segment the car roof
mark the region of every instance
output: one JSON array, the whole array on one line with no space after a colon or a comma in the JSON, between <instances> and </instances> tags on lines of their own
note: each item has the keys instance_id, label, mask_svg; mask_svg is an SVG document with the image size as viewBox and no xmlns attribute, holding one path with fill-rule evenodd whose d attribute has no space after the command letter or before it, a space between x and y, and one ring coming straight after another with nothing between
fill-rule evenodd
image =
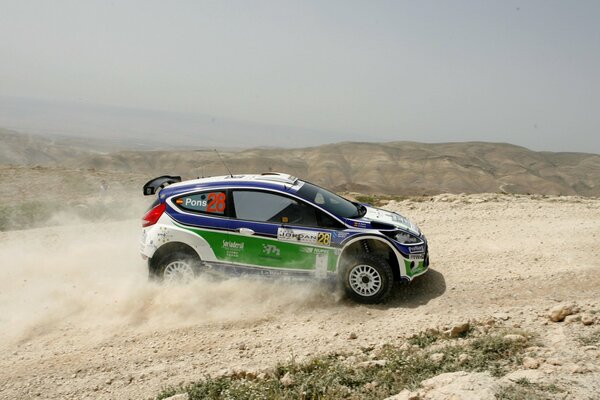
<instances>
[{"instance_id":1,"label":"car roof","mask_svg":"<svg viewBox=\"0 0 600 400\"><path fill-rule=\"evenodd\" d=\"M288 191L295 185L301 181L297 178L288 174L273 172L267 172L262 174L230 175L193 179L170 185L161 191L160 196L168 197L193 189L200 189L221 186L232 186L254 188L264 188L273 189L281 191Z\"/></svg>"}]
</instances>

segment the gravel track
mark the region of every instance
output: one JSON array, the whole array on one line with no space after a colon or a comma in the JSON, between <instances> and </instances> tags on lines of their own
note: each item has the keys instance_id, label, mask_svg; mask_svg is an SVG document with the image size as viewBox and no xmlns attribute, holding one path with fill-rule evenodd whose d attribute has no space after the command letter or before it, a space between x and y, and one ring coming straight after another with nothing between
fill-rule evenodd
<instances>
[{"instance_id":1,"label":"gravel track","mask_svg":"<svg viewBox=\"0 0 600 400\"><path fill-rule=\"evenodd\" d=\"M3 260L0 287L0 398L121 399L154 397L161 388L237 368L256 370L293 358L298 359L329 352L353 351L386 342L400 343L413 333L466 320L481 320L492 317L544 335L556 334L554 326L548 326L547 310L559 302L575 302L590 309L599 309L600 267L600 200L575 197L550 197L485 194L477 195L437 195L430 201L391 202L384 208L399 211L419 224L430 241L432 270L410 284L399 285L388 303L375 306L355 305L324 287L237 279L218 281L199 279L189 286L164 287L147 282L145 265L138 253L139 221L76 225L0 233L0 252Z\"/></svg>"}]
</instances>

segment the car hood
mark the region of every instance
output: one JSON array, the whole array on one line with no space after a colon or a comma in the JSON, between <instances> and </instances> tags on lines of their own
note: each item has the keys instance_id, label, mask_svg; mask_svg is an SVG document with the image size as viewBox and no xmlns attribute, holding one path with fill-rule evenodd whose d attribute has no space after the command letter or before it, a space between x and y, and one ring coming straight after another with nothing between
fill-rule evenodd
<instances>
[{"instance_id":1,"label":"car hood","mask_svg":"<svg viewBox=\"0 0 600 400\"><path fill-rule=\"evenodd\" d=\"M365 204L366 212L361 220L370 222L374 221L389 224L394 226L397 228L405 230L418 236L422 235L419 228L407 218L397 213L381 209L366 205Z\"/></svg>"}]
</instances>

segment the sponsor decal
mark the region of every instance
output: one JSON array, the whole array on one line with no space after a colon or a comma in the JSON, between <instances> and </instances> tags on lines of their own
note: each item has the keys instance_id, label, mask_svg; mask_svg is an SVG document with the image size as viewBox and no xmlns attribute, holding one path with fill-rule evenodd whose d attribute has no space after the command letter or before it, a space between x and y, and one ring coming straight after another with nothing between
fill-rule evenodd
<instances>
[{"instance_id":1,"label":"sponsor decal","mask_svg":"<svg viewBox=\"0 0 600 400\"><path fill-rule=\"evenodd\" d=\"M388 218L395 222L399 223L406 226L411 226L411 223L404 217L396 213L387 213L386 216Z\"/></svg>"},{"instance_id":2,"label":"sponsor decal","mask_svg":"<svg viewBox=\"0 0 600 400\"><path fill-rule=\"evenodd\" d=\"M333 234L334 238L342 240L348 237L349 235L349 233L347 232L343 232L335 231Z\"/></svg>"},{"instance_id":3,"label":"sponsor decal","mask_svg":"<svg viewBox=\"0 0 600 400\"><path fill-rule=\"evenodd\" d=\"M241 242L236 242L234 241L222 240L223 248L234 249L243 250L244 248L245 243Z\"/></svg>"},{"instance_id":4,"label":"sponsor decal","mask_svg":"<svg viewBox=\"0 0 600 400\"><path fill-rule=\"evenodd\" d=\"M306 230L285 228L278 228L278 239L284 241L297 242L311 244L315 244L325 246L329 246L331 243L331 233L325 232L318 232Z\"/></svg>"},{"instance_id":5,"label":"sponsor decal","mask_svg":"<svg viewBox=\"0 0 600 400\"><path fill-rule=\"evenodd\" d=\"M353 221L352 224L354 227L359 228L366 228L367 226L367 224L365 222Z\"/></svg>"},{"instance_id":6,"label":"sponsor decal","mask_svg":"<svg viewBox=\"0 0 600 400\"><path fill-rule=\"evenodd\" d=\"M201 195L199 200L198 199L192 197L188 197L184 199L178 199L178 204L183 204L185 207L192 208L204 208L206 207L208 202L205 195ZM183 202L179 203L179 201Z\"/></svg>"},{"instance_id":7,"label":"sponsor decal","mask_svg":"<svg viewBox=\"0 0 600 400\"><path fill-rule=\"evenodd\" d=\"M303 243L316 244L318 239L318 232L297 229L283 228L278 228L278 239L284 241L298 242Z\"/></svg>"},{"instance_id":8,"label":"sponsor decal","mask_svg":"<svg viewBox=\"0 0 600 400\"><path fill-rule=\"evenodd\" d=\"M320 255L321 254L330 254L328 253L332 250L328 249L319 248L311 247L303 247L299 249L301 253L312 254Z\"/></svg>"},{"instance_id":9,"label":"sponsor decal","mask_svg":"<svg viewBox=\"0 0 600 400\"><path fill-rule=\"evenodd\" d=\"M314 254L321 255L328 255L330 250L329 249L315 248L314 249Z\"/></svg>"},{"instance_id":10,"label":"sponsor decal","mask_svg":"<svg viewBox=\"0 0 600 400\"><path fill-rule=\"evenodd\" d=\"M416 246L408 247L410 253L423 253L425 250L425 246L423 245L418 245L420 246Z\"/></svg>"},{"instance_id":11,"label":"sponsor decal","mask_svg":"<svg viewBox=\"0 0 600 400\"><path fill-rule=\"evenodd\" d=\"M409 260L418 261L422 261L424 258L424 253L420 253L418 254L409 254Z\"/></svg>"},{"instance_id":12,"label":"sponsor decal","mask_svg":"<svg viewBox=\"0 0 600 400\"><path fill-rule=\"evenodd\" d=\"M197 194L179 198L175 200L175 203L188 210L196 211L219 214L224 214L226 206L226 196L224 192L213 192L209 193Z\"/></svg>"},{"instance_id":13,"label":"sponsor decal","mask_svg":"<svg viewBox=\"0 0 600 400\"><path fill-rule=\"evenodd\" d=\"M323 232L319 232L317 238L317 243L325 246L329 246L331 243L331 234L329 233Z\"/></svg>"},{"instance_id":14,"label":"sponsor decal","mask_svg":"<svg viewBox=\"0 0 600 400\"><path fill-rule=\"evenodd\" d=\"M277 246L269 244L263 244L262 247L262 253L267 256L271 256L278 257L282 254L280 250Z\"/></svg>"},{"instance_id":15,"label":"sponsor decal","mask_svg":"<svg viewBox=\"0 0 600 400\"><path fill-rule=\"evenodd\" d=\"M407 275L412 277L414 275L422 272L426 270L427 269L424 264L424 260L404 260L405 265L406 269Z\"/></svg>"},{"instance_id":16,"label":"sponsor decal","mask_svg":"<svg viewBox=\"0 0 600 400\"><path fill-rule=\"evenodd\" d=\"M222 240L222 246L226 251L225 253L228 258L239 258L240 256L240 251L244 251L245 243L243 242L239 242L226 240Z\"/></svg>"},{"instance_id":17,"label":"sponsor decal","mask_svg":"<svg viewBox=\"0 0 600 400\"><path fill-rule=\"evenodd\" d=\"M171 232L165 227L160 227L159 230L156 235L157 242L161 243L159 244L164 244L172 240L173 236Z\"/></svg>"}]
</instances>

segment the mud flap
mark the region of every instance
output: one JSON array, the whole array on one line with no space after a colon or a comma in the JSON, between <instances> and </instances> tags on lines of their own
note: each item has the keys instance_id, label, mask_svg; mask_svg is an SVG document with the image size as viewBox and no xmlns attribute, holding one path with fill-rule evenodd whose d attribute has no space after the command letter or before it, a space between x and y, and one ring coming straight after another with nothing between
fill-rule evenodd
<instances>
[{"instance_id":1,"label":"mud flap","mask_svg":"<svg viewBox=\"0 0 600 400\"><path fill-rule=\"evenodd\" d=\"M326 279L327 277L329 254L327 253L317 253L316 256L315 277L318 279Z\"/></svg>"}]
</instances>

